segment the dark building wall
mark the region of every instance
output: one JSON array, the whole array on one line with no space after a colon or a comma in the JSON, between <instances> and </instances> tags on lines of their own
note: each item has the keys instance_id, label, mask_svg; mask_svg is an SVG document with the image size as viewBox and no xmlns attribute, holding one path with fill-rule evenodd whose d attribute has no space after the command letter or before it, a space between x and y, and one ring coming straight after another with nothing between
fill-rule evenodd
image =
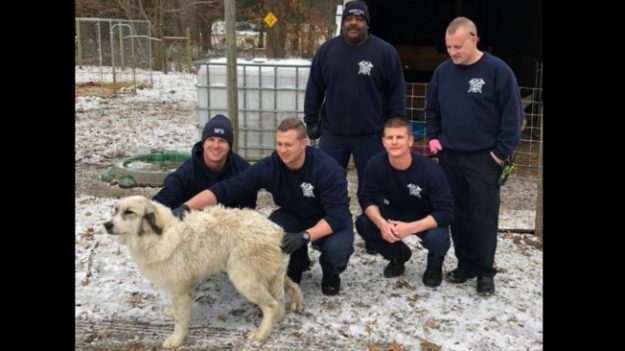
<instances>
[{"instance_id":1,"label":"dark building wall","mask_svg":"<svg viewBox=\"0 0 625 351\"><path fill-rule=\"evenodd\" d=\"M543 56L542 25L542 0L509 0L503 1L489 0L365 0L369 4L371 25L370 32L395 45L402 58L402 62L406 61L410 67L405 70L407 80L425 82L429 81L433 70L432 65L446 58L444 32L449 22L457 16L465 16L473 20L476 24L480 38L479 48L490 52L508 62L517 74L521 85L528 86L535 85L535 72Z\"/></svg>"}]
</instances>

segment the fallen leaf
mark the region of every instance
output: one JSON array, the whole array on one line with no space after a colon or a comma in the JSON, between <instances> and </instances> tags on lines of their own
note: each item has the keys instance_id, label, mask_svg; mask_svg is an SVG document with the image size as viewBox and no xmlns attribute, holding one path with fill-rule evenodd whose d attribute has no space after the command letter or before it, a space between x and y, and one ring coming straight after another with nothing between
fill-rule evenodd
<instances>
[{"instance_id":1,"label":"fallen leaf","mask_svg":"<svg viewBox=\"0 0 625 351\"><path fill-rule=\"evenodd\" d=\"M420 345L422 351L439 351L441 348L442 347L438 345L430 342L428 341L422 341Z\"/></svg>"},{"instance_id":2,"label":"fallen leaf","mask_svg":"<svg viewBox=\"0 0 625 351\"><path fill-rule=\"evenodd\" d=\"M420 297L420 295L419 294L415 294L411 296L406 297L408 298L406 299L410 302L409 303L413 304L417 302Z\"/></svg>"},{"instance_id":3,"label":"fallen leaf","mask_svg":"<svg viewBox=\"0 0 625 351\"><path fill-rule=\"evenodd\" d=\"M82 235L81 233L81 239L83 238L88 239L92 239L94 234L94 229L91 227L90 227L86 229Z\"/></svg>"},{"instance_id":4,"label":"fallen leaf","mask_svg":"<svg viewBox=\"0 0 625 351\"><path fill-rule=\"evenodd\" d=\"M394 289L406 288L407 289L412 290L416 290L416 288L412 285L406 281L402 279L399 279L394 285Z\"/></svg>"},{"instance_id":5,"label":"fallen leaf","mask_svg":"<svg viewBox=\"0 0 625 351\"><path fill-rule=\"evenodd\" d=\"M404 351L404 350L400 344L395 341L397 340L393 340L393 342L391 343L389 351Z\"/></svg>"},{"instance_id":6,"label":"fallen leaf","mask_svg":"<svg viewBox=\"0 0 625 351\"><path fill-rule=\"evenodd\" d=\"M435 320L430 319L424 324L424 328L434 329L438 329L438 325Z\"/></svg>"},{"instance_id":7,"label":"fallen leaf","mask_svg":"<svg viewBox=\"0 0 625 351\"><path fill-rule=\"evenodd\" d=\"M371 334L373 330L373 326L376 325L377 325L377 319L373 321L366 324L365 328L368 335L372 335Z\"/></svg>"}]
</instances>

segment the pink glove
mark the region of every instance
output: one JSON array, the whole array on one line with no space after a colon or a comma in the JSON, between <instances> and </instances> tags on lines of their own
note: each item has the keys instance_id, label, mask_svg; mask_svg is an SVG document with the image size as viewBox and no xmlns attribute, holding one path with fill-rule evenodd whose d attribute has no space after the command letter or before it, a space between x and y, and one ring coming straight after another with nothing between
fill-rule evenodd
<instances>
[{"instance_id":1,"label":"pink glove","mask_svg":"<svg viewBox=\"0 0 625 351\"><path fill-rule=\"evenodd\" d=\"M433 139L429 141L429 145L430 151L432 154L436 154L439 150L442 150L442 146L439 141L438 139Z\"/></svg>"}]
</instances>

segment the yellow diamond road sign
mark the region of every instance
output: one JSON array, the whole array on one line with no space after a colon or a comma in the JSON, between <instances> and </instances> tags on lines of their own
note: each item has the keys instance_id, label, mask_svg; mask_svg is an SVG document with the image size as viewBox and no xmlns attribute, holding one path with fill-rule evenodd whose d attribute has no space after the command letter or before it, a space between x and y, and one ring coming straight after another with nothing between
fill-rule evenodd
<instances>
[{"instance_id":1,"label":"yellow diamond road sign","mask_svg":"<svg viewBox=\"0 0 625 351\"><path fill-rule=\"evenodd\" d=\"M277 21L277 19L274 14L270 11L263 19L267 26L271 28Z\"/></svg>"}]
</instances>

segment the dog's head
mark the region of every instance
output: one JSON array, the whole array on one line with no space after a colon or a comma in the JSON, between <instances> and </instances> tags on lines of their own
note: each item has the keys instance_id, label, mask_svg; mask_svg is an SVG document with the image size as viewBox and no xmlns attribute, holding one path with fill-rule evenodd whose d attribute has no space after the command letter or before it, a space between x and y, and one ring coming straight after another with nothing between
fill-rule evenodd
<instances>
[{"instance_id":1,"label":"dog's head","mask_svg":"<svg viewBox=\"0 0 625 351\"><path fill-rule=\"evenodd\" d=\"M158 206L143 196L130 196L120 199L116 204L112 219L104 224L107 233L114 235L120 235L119 239L122 240L123 236L161 235L163 228L163 224L160 218ZM130 239L125 237L123 240Z\"/></svg>"}]
</instances>

